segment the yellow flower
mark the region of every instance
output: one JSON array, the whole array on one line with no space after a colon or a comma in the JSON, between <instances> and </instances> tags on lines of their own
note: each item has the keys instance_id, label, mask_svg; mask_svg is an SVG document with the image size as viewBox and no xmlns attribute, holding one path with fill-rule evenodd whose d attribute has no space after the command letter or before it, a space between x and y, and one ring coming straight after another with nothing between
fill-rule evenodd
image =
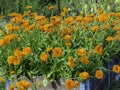
<instances>
[{"instance_id":1,"label":"yellow flower","mask_svg":"<svg viewBox=\"0 0 120 90\"><path fill-rule=\"evenodd\" d=\"M49 7L49 10L54 10L55 8L55 6L53 5Z\"/></svg>"},{"instance_id":2,"label":"yellow flower","mask_svg":"<svg viewBox=\"0 0 120 90\"><path fill-rule=\"evenodd\" d=\"M103 78L103 74L102 70L97 70L95 73L96 78L99 79Z\"/></svg>"},{"instance_id":3,"label":"yellow flower","mask_svg":"<svg viewBox=\"0 0 120 90\"><path fill-rule=\"evenodd\" d=\"M72 56L68 58L68 65L69 67L73 67L74 63L74 60Z\"/></svg>"},{"instance_id":4,"label":"yellow flower","mask_svg":"<svg viewBox=\"0 0 120 90\"><path fill-rule=\"evenodd\" d=\"M120 27L118 26L114 26L113 29L117 31L120 30Z\"/></svg>"},{"instance_id":5,"label":"yellow flower","mask_svg":"<svg viewBox=\"0 0 120 90\"><path fill-rule=\"evenodd\" d=\"M57 58L58 58L62 56L62 49L59 47L57 47L53 49L53 55Z\"/></svg>"},{"instance_id":6,"label":"yellow flower","mask_svg":"<svg viewBox=\"0 0 120 90\"><path fill-rule=\"evenodd\" d=\"M80 49L79 48L77 52L79 56L83 56L87 54L86 50L83 48Z\"/></svg>"},{"instance_id":7,"label":"yellow flower","mask_svg":"<svg viewBox=\"0 0 120 90\"><path fill-rule=\"evenodd\" d=\"M23 54L26 55L30 54L32 51L33 50L29 47L25 47L23 50Z\"/></svg>"},{"instance_id":8,"label":"yellow flower","mask_svg":"<svg viewBox=\"0 0 120 90\"><path fill-rule=\"evenodd\" d=\"M65 46L71 46L72 45L71 42L65 42Z\"/></svg>"},{"instance_id":9,"label":"yellow flower","mask_svg":"<svg viewBox=\"0 0 120 90\"><path fill-rule=\"evenodd\" d=\"M107 40L109 42L114 40L115 39L111 36L109 36L106 38L106 42Z\"/></svg>"},{"instance_id":10,"label":"yellow flower","mask_svg":"<svg viewBox=\"0 0 120 90\"><path fill-rule=\"evenodd\" d=\"M95 46L95 52L98 54L102 54L103 50L102 46Z\"/></svg>"},{"instance_id":11,"label":"yellow flower","mask_svg":"<svg viewBox=\"0 0 120 90\"><path fill-rule=\"evenodd\" d=\"M0 77L0 82L5 82L5 79L2 77Z\"/></svg>"},{"instance_id":12,"label":"yellow flower","mask_svg":"<svg viewBox=\"0 0 120 90\"><path fill-rule=\"evenodd\" d=\"M40 55L40 59L43 61L47 61L48 59L48 54L44 52L43 51Z\"/></svg>"},{"instance_id":13,"label":"yellow flower","mask_svg":"<svg viewBox=\"0 0 120 90\"><path fill-rule=\"evenodd\" d=\"M116 73L120 73L120 66L118 65L114 65L112 68L112 70Z\"/></svg>"},{"instance_id":14,"label":"yellow flower","mask_svg":"<svg viewBox=\"0 0 120 90\"><path fill-rule=\"evenodd\" d=\"M84 56L82 57L81 58L82 63L87 64L89 63L89 60Z\"/></svg>"},{"instance_id":15,"label":"yellow flower","mask_svg":"<svg viewBox=\"0 0 120 90\"><path fill-rule=\"evenodd\" d=\"M12 64L13 64L15 57L16 56L9 56L7 60L7 61L9 65Z\"/></svg>"},{"instance_id":16,"label":"yellow flower","mask_svg":"<svg viewBox=\"0 0 120 90\"><path fill-rule=\"evenodd\" d=\"M82 72L79 74L80 75L78 76L84 80L88 78L89 77L89 73L87 72Z\"/></svg>"},{"instance_id":17,"label":"yellow flower","mask_svg":"<svg viewBox=\"0 0 120 90\"><path fill-rule=\"evenodd\" d=\"M9 88L9 90L14 90L14 85L10 85Z\"/></svg>"}]
</instances>

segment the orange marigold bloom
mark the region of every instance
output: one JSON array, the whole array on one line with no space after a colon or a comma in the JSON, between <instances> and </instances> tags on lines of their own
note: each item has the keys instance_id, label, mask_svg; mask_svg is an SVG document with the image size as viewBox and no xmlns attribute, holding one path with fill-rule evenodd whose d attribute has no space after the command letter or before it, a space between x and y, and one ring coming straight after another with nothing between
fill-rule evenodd
<instances>
[{"instance_id":1,"label":"orange marigold bloom","mask_svg":"<svg viewBox=\"0 0 120 90\"><path fill-rule=\"evenodd\" d=\"M99 79L103 78L103 74L102 70L97 70L95 73L96 78Z\"/></svg>"},{"instance_id":2,"label":"orange marigold bloom","mask_svg":"<svg viewBox=\"0 0 120 90\"><path fill-rule=\"evenodd\" d=\"M75 87L75 82L74 81L70 79L71 80L66 80L65 85L67 89L71 89Z\"/></svg>"},{"instance_id":3,"label":"orange marigold bloom","mask_svg":"<svg viewBox=\"0 0 120 90\"><path fill-rule=\"evenodd\" d=\"M118 26L114 26L113 29L117 31L120 30L120 27Z\"/></svg>"},{"instance_id":4,"label":"orange marigold bloom","mask_svg":"<svg viewBox=\"0 0 120 90\"><path fill-rule=\"evenodd\" d=\"M9 23L5 25L5 27L8 31L8 29L13 29L13 25L10 23Z\"/></svg>"},{"instance_id":5,"label":"orange marigold bloom","mask_svg":"<svg viewBox=\"0 0 120 90\"><path fill-rule=\"evenodd\" d=\"M63 8L63 10L65 13L69 13L69 10L67 8Z\"/></svg>"},{"instance_id":6,"label":"orange marigold bloom","mask_svg":"<svg viewBox=\"0 0 120 90\"><path fill-rule=\"evenodd\" d=\"M111 36L109 36L106 38L106 42L107 40L109 42L114 40L115 39Z\"/></svg>"},{"instance_id":7,"label":"orange marigold bloom","mask_svg":"<svg viewBox=\"0 0 120 90\"><path fill-rule=\"evenodd\" d=\"M15 71L10 71L11 76L12 75L15 74Z\"/></svg>"},{"instance_id":8,"label":"orange marigold bloom","mask_svg":"<svg viewBox=\"0 0 120 90\"><path fill-rule=\"evenodd\" d=\"M9 90L14 90L14 85L10 85L9 88Z\"/></svg>"},{"instance_id":9,"label":"orange marigold bloom","mask_svg":"<svg viewBox=\"0 0 120 90\"><path fill-rule=\"evenodd\" d=\"M62 56L62 49L59 47L57 47L53 49L53 55L57 58L58 58Z\"/></svg>"},{"instance_id":10,"label":"orange marigold bloom","mask_svg":"<svg viewBox=\"0 0 120 90\"><path fill-rule=\"evenodd\" d=\"M9 56L7 60L7 61L9 65L12 64L13 64L15 57L16 56Z\"/></svg>"},{"instance_id":11,"label":"orange marigold bloom","mask_svg":"<svg viewBox=\"0 0 120 90\"><path fill-rule=\"evenodd\" d=\"M74 63L74 61L73 57L69 57L68 60L68 65L69 67L73 67Z\"/></svg>"},{"instance_id":12,"label":"orange marigold bloom","mask_svg":"<svg viewBox=\"0 0 120 90\"><path fill-rule=\"evenodd\" d=\"M68 40L72 40L72 36L71 35L67 35L63 37L65 38L63 39Z\"/></svg>"},{"instance_id":13,"label":"orange marigold bloom","mask_svg":"<svg viewBox=\"0 0 120 90\"><path fill-rule=\"evenodd\" d=\"M14 56L17 56L15 57L22 59L20 58L24 57L24 53L18 48L14 50Z\"/></svg>"},{"instance_id":14,"label":"orange marigold bloom","mask_svg":"<svg viewBox=\"0 0 120 90\"><path fill-rule=\"evenodd\" d=\"M99 22L107 22L109 19L109 15L103 13L103 15L102 13L99 17Z\"/></svg>"},{"instance_id":15,"label":"orange marigold bloom","mask_svg":"<svg viewBox=\"0 0 120 90\"><path fill-rule=\"evenodd\" d=\"M19 65L20 63L20 59L16 57L15 58L13 62L13 65Z\"/></svg>"},{"instance_id":16,"label":"orange marigold bloom","mask_svg":"<svg viewBox=\"0 0 120 90\"><path fill-rule=\"evenodd\" d=\"M49 52L53 50L53 49L54 48L50 47L45 50L48 52Z\"/></svg>"},{"instance_id":17,"label":"orange marigold bloom","mask_svg":"<svg viewBox=\"0 0 120 90\"><path fill-rule=\"evenodd\" d=\"M104 12L100 7L98 10L98 14L102 14Z\"/></svg>"},{"instance_id":18,"label":"orange marigold bloom","mask_svg":"<svg viewBox=\"0 0 120 90\"><path fill-rule=\"evenodd\" d=\"M23 50L23 54L26 55L30 54L32 51L33 50L29 47L25 47Z\"/></svg>"},{"instance_id":19,"label":"orange marigold bloom","mask_svg":"<svg viewBox=\"0 0 120 90\"><path fill-rule=\"evenodd\" d=\"M71 42L65 42L65 46L71 46L72 45Z\"/></svg>"},{"instance_id":20,"label":"orange marigold bloom","mask_svg":"<svg viewBox=\"0 0 120 90\"><path fill-rule=\"evenodd\" d=\"M93 33L94 32L99 30L99 26L93 26L92 29Z\"/></svg>"},{"instance_id":21,"label":"orange marigold bloom","mask_svg":"<svg viewBox=\"0 0 120 90\"><path fill-rule=\"evenodd\" d=\"M89 60L84 56L82 57L81 58L82 63L87 64L89 63Z\"/></svg>"},{"instance_id":22,"label":"orange marigold bloom","mask_svg":"<svg viewBox=\"0 0 120 90\"><path fill-rule=\"evenodd\" d=\"M43 61L47 61L48 59L48 54L44 52L43 51L40 55L40 59Z\"/></svg>"},{"instance_id":23,"label":"orange marigold bloom","mask_svg":"<svg viewBox=\"0 0 120 90\"><path fill-rule=\"evenodd\" d=\"M87 72L81 72L79 75L79 77L85 80L86 79L89 77L89 73Z\"/></svg>"},{"instance_id":24,"label":"orange marigold bloom","mask_svg":"<svg viewBox=\"0 0 120 90\"><path fill-rule=\"evenodd\" d=\"M77 52L79 56L83 56L87 54L86 50L83 48L80 49L79 48Z\"/></svg>"},{"instance_id":25,"label":"orange marigold bloom","mask_svg":"<svg viewBox=\"0 0 120 90\"><path fill-rule=\"evenodd\" d=\"M120 73L120 66L118 65L114 65L112 68L112 70L116 73Z\"/></svg>"},{"instance_id":26,"label":"orange marigold bloom","mask_svg":"<svg viewBox=\"0 0 120 90\"><path fill-rule=\"evenodd\" d=\"M102 46L95 46L95 50L97 54L102 54L103 50Z\"/></svg>"},{"instance_id":27,"label":"orange marigold bloom","mask_svg":"<svg viewBox=\"0 0 120 90\"><path fill-rule=\"evenodd\" d=\"M3 46L4 44L4 39L1 39L0 42L0 46Z\"/></svg>"}]
</instances>

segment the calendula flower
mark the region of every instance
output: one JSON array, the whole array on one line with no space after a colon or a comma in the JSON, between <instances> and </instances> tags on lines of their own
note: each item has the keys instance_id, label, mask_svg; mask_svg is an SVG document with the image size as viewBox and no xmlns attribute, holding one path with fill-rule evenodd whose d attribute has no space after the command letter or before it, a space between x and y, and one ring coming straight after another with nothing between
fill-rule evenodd
<instances>
[{"instance_id":1,"label":"calendula flower","mask_svg":"<svg viewBox=\"0 0 120 90\"><path fill-rule=\"evenodd\" d=\"M59 47L57 47L53 49L53 55L57 58L58 58L62 56L62 49Z\"/></svg>"},{"instance_id":2,"label":"calendula flower","mask_svg":"<svg viewBox=\"0 0 120 90\"><path fill-rule=\"evenodd\" d=\"M72 40L72 36L70 35L65 35L64 38L66 40Z\"/></svg>"},{"instance_id":3,"label":"calendula flower","mask_svg":"<svg viewBox=\"0 0 120 90\"><path fill-rule=\"evenodd\" d=\"M69 13L69 10L67 8L63 8L63 10L65 13Z\"/></svg>"},{"instance_id":4,"label":"calendula flower","mask_svg":"<svg viewBox=\"0 0 120 90\"><path fill-rule=\"evenodd\" d=\"M43 51L40 55L40 59L43 61L47 61L48 59L48 54L44 52Z\"/></svg>"},{"instance_id":5,"label":"calendula flower","mask_svg":"<svg viewBox=\"0 0 120 90\"><path fill-rule=\"evenodd\" d=\"M114 37L110 36L109 35L106 39L106 41L108 41L109 42L114 40Z\"/></svg>"},{"instance_id":6,"label":"calendula flower","mask_svg":"<svg viewBox=\"0 0 120 90\"><path fill-rule=\"evenodd\" d=\"M0 42L0 46L3 46L4 44L4 39L1 39Z\"/></svg>"},{"instance_id":7,"label":"calendula flower","mask_svg":"<svg viewBox=\"0 0 120 90\"><path fill-rule=\"evenodd\" d=\"M65 46L71 46L72 45L71 42L65 42Z\"/></svg>"},{"instance_id":8,"label":"calendula flower","mask_svg":"<svg viewBox=\"0 0 120 90\"><path fill-rule=\"evenodd\" d=\"M53 5L49 7L49 10L54 10L55 8L55 6Z\"/></svg>"},{"instance_id":9,"label":"calendula flower","mask_svg":"<svg viewBox=\"0 0 120 90\"><path fill-rule=\"evenodd\" d=\"M79 56L83 56L87 54L87 52L84 48L80 48L80 50L79 48L77 52Z\"/></svg>"},{"instance_id":10,"label":"calendula flower","mask_svg":"<svg viewBox=\"0 0 120 90\"><path fill-rule=\"evenodd\" d=\"M99 30L99 26L93 26L92 29L93 33L94 32Z\"/></svg>"},{"instance_id":11,"label":"calendula flower","mask_svg":"<svg viewBox=\"0 0 120 90\"><path fill-rule=\"evenodd\" d=\"M114 26L113 29L117 31L120 30L120 27L118 26Z\"/></svg>"},{"instance_id":12,"label":"calendula flower","mask_svg":"<svg viewBox=\"0 0 120 90\"><path fill-rule=\"evenodd\" d=\"M73 67L74 63L74 60L72 56L68 58L68 65L69 67Z\"/></svg>"},{"instance_id":13,"label":"calendula flower","mask_svg":"<svg viewBox=\"0 0 120 90\"><path fill-rule=\"evenodd\" d=\"M15 56L20 59L24 57L24 53L18 48L14 50L14 56Z\"/></svg>"},{"instance_id":14,"label":"calendula flower","mask_svg":"<svg viewBox=\"0 0 120 90\"><path fill-rule=\"evenodd\" d=\"M102 46L95 46L95 52L98 54L102 54L103 50Z\"/></svg>"},{"instance_id":15,"label":"calendula flower","mask_svg":"<svg viewBox=\"0 0 120 90\"><path fill-rule=\"evenodd\" d=\"M104 11L100 8L98 8L98 14L102 14Z\"/></svg>"},{"instance_id":16,"label":"calendula flower","mask_svg":"<svg viewBox=\"0 0 120 90\"><path fill-rule=\"evenodd\" d=\"M104 78L102 77L104 76L102 70L97 70L95 73L95 77L98 79Z\"/></svg>"},{"instance_id":17,"label":"calendula flower","mask_svg":"<svg viewBox=\"0 0 120 90\"><path fill-rule=\"evenodd\" d=\"M116 73L120 73L120 66L118 65L114 65L112 68L112 70Z\"/></svg>"},{"instance_id":18,"label":"calendula flower","mask_svg":"<svg viewBox=\"0 0 120 90\"><path fill-rule=\"evenodd\" d=\"M89 73L87 72L82 72L79 74L80 75L78 76L84 80L88 78L89 77Z\"/></svg>"},{"instance_id":19,"label":"calendula flower","mask_svg":"<svg viewBox=\"0 0 120 90\"><path fill-rule=\"evenodd\" d=\"M16 86L17 86L19 90L24 90L28 89L31 85L28 81L24 80L23 80L16 82Z\"/></svg>"},{"instance_id":20,"label":"calendula flower","mask_svg":"<svg viewBox=\"0 0 120 90\"><path fill-rule=\"evenodd\" d=\"M20 64L20 59L15 56L9 56L7 60L8 64L11 65L9 64L18 65Z\"/></svg>"},{"instance_id":21,"label":"calendula flower","mask_svg":"<svg viewBox=\"0 0 120 90\"><path fill-rule=\"evenodd\" d=\"M83 56L81 58L82 63L87 64L89 63L89 59L88 61L87 57Z\"/></svg>"},{"instance_id":22,"label":"calendula flower","mask_svg":"<svg viewBox=\"0 0 120 90\"><path fill-rule=\"evenodd\" d=\"M75 82L73 80L69 79L67 81L66 79L65 86L67 89L73 89L75 85Z\"/></svg>"},{"instance_id":23,"label":"calendula flower","mask_svg":"<svg viewBox=\"0 0 120 90\"><path fill-rule=\"evenodd\" d=\"M9 88L9 90L14 90L14 85L10 85Z\"/></svg>"},{"instance_id":24,"label":"calendula flower","mask_svg":"<svg viewBox=\"0 0 120 90\"><path fill-rule=\"evenodd\" d=\"M11 76L12 75L15 74L15 71L10 71Z\"/></svg>"},{"instance_id":25,"label":"calendula flower","mask_svg":"<svg viewBox=\"0 0 120 90\"><path fill-rule=\"evenodd\" d=\"M48 52L52 51L54 49L51 47L49 47L45 50Z\"/></svg>"},{"instance_id":26,"label":"calendula flower","mask_svg":"<svg viewBox=\"0 0 120 90\"><path fill-rule=\"evenodd\" d=\"M33 50L29 47L25 47L23 50L23 54L26 55L30 54L32 51Z\"/></svg>"}]
</instances>

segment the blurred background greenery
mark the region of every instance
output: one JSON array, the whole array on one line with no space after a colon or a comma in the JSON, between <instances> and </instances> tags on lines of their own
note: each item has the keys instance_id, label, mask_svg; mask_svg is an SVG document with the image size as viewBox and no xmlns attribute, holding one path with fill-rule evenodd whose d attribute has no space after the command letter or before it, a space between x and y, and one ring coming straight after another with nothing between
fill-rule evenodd
<instances>
[{"instance_id":1,"label":"blurred background greenery","mask_svg":"<svg viewBox=\"0 0 120 90\"><path fill-rule=\"evenodd\" d=\"M70 15L79 15L81 13L87 14L91 13L95 13L97 12L97 8L101 8L107 12L113 11L115 12L119 12L120 10L120 0L0 0L0 15L8 15L13 12L23 13L27 11L26 7L27 5L31 5L33 7L32 10L34 12L36 12L40 14L41 15L49 16L51 15L51 11L49 11L48 7L52 5L56 6L55 7L53 15L57 15L60 14L60 13L64 7L68 8L70 11Z\"/></svg>"}]
</instances>

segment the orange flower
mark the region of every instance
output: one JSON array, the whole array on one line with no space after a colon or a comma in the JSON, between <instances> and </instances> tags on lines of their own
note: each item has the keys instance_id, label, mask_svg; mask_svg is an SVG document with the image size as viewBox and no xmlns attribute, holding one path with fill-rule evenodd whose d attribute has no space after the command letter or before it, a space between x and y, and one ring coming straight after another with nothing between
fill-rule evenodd
<instances>
[{"instance_id":1,"label":"orange flower","mask_svg":"<svg viewBox=\"0 0 120 90\"><path fill-rule=\"evenodd\" d=\"M72 40L72 36L71 35L67 35L63 37L65 38L63 39L68 40Z\"/></svg>"},{"instance_id":2,"label":"orange flower","mask_svg":"<svg viewBox=\"0 0 120 90\"><path fill-rule=\"evenodd\" d=\"M118 65L114 65L112 68L112 70L116 73L120 73L120 66Z\"/></svg>"},{"instance_id":3,"label":"orange flower","mask_svg":"<svg viewBox=\"0 0 120 90\"><path fill-rule=\"evenodd\" d=\"M72 45L71 42L65 42L65 46L71 46Z\"/></svg>"},{"instance_id":4,"label":"orange flower","mask_svg":"<svg viewBox=\"0 0 120 90\"><path fill-rule=\"evenodd\" d=\"M10 71L10 73L12 76L15 72L16 71Z\"/></svg>"},{"instance_id":5,"label":"orange flower","mask_svg":"<svg viewBox=\"0 0 120 90\"><path fill-rule=\"evenodd\" d=\"M4 39L1 39L0 42L0 46L3 46L4 44Z\"/></svg>"},{"instance_id":6,"label":"orange flower","mask_svg":"<svg viewBox=\"0 0 120 90\"><path fill-rule=\"evenodd\" d=\"M45 50L48 52L49 52L53 50L53 49L54 48L50 47Z\"/></svg>"},{"instance_id":7,"label":"orange flower","mask_svg":"<svg viewBox=\"0 0 120 90\"><path fill-rule=\"evenodd\" d=\"M67 8L63 8L63 10L65 13L69 13L69 10Z\"/></svg>"},{"instance_id":8,"label":"orange flower","mask_svg":"<svg viewBox=\"0 0 120 90\"><path fill-rule=\"evenodd\" d=\"M32 51L33 50L29 47L25 47L23 50L24 55L27 55L31 53Z\"/></svg>"},{"instance_id":9,"label":"orange flower","mask_svg":"<svg viewBox=\"0 0 120 90\"><path fill-rule=\"evenodd\" d=\"M111 36L109 36L106 38L106 42L107 40L109 42L114 40L115 39Z\"/></svg>"},{"instance_id":10,"label":"orange flower","mask_svg":"<svg viewBox=\"0 0 120 90\"><path fill-rule=\"evenodd\" d=\"M53 5L49 7L49 10L54 10L55 8L55 6Z\"/></svg>"},{"instance_id":11,"label":"orange flower","mask_svg":"<svg viewBox=\"0 0 120 90\"><path fill-rule=\"evenodd\" d=\"M75 82L74 81L70 79L71 80L66 80L65 85L67 89L71 89L74 88L75 84Z\"/></svg>"},{"instance_id":12,"label":"orange flower","mask_svg":"<svg viewBox=\"0 0 120 90\"><path fill-rule=\"evenodd\" d=\"M15 56L13 63L13 65L19 65L20 63L20 59L16 57Z\"/></svg>"},{"instance_id":13,"label":"orange flower","mask_svg":"<svg viewBox=\"0 0 120 90\"><path fill-rule=\"evenodd\" d=\"M92 29L93 33L94 32L99 30L99 26L93 26Z\"/></svg>"},{"instance_id":14,"label":"orange flower","mask_svg":"<svg viewBox=\"0 0 120 90\"><path fill-rule=\"evenodd\" d=\"M73 67L74 63L74 61L73 57L69 57L68 60L68 65L69 67Z\"/></svg>"},{"instance_id":15,"label":"orange flower","mask_svg":"<svg viewBox=\"0 0 120 90\"><path fill-rule=\"evenodd\" d=\"M103 78L103 74L102 70L97 70L95 74L96 78L99 79Z\"/></svg>"},{"instance_id":16,"label":"orange flower","mask_svg":"<svg viewBox=\"0 0 120 90\"><path fill-rule=\"evenodd\" d=\"M84 56L82 57L81 58L82 63L87 64L89 63L89 60Z\"/></svg>"},{"instance_id":17,"label":"orange flower","mask_svg":"<svg viewBox=\"0 0 120 90\"><path fill-rule=\"evenodd\" d=\"M20 59L24 56L24 53L18 48L14 50L14 56L15 56Z\"/></svg>"},{"instance_id":18,"label":"orange flower","mask_svg":"<svg viewBox=\"0 0 120 90\"><path fill-rule=\"evenodd\" d=\"M86 50L83 48L80 49L79 48L77 52L79 56L83 56L87 54Z\"/></svg>"},{"instance_id":19,"label":"orange flower","mask_svg":"<svg viewBox=\"0 0 120 90\"><path fill-rule=\"evenodd\" d=\"M85 80L86 79L89 77L89 73L87 72L83 72L79 74L79 77Z\"/></svg>"},{"instance_id":20,"label":"orange flower","mask_svg":"<svg viewBox=\"0 0 120 90\"><path fill-rule=\"evenodd\" d=\"M102 14L104 11L100 8L98 8L98 14Z\"/></svg>"},{"instance_id":21,"label":"orange flower","mask_svg":"<svg viewBox=\"0 0 120 90\"><path fill-rule=\"evenodd\" d=\"M7 61L9 65L12 64L13 64L15 57L16 56L9 56L7 60Z\"/></svg>"},{"instance_id":22,"label":"orange flower","mask_svg":"<svg viewBox=\"0 0 120 90\"><path fill-rule=\"evenodd\" d=\"M120 27L118 26L114 26L114 28L113 29L117 31L120 30Z\"/></svg>"},{"instance_id":23,"label":"orange flower","mask_svg":"<svg viewBox=\"0 0 120 90\"><path fill-rule=\"evenodd\" d=\"M97 54L102 54L103 50L102 46L95 46L95 50Z\"/></svg>"},{"instance_id":24,"label":"orange flower","mask_svg":"<svg viewBox=\"0 0 120 90\"><path fill-rule=\"evenodd\" d=\"M62 56L62 49L60 47L56 47L55 49L54 47L53 54L56 58L58 58Z\"/></svg>"},{"instance_id":25,"label":"orange flower","mask_svg":"<svg viewBox=\"0 0 120 90\"><path fill-rule=\"evenodd\" d=\"M47 61L48 59L48 54L44 52L43 51L40 55L40 59L43 61Z\"/></svg>"},{"instance_id":26,"label":"orange flower","mask_svg":"<svg viewBox=\"0 0 120 90\"><path fill-rule=\"evenodd\" d=\"M9 88L9 90L14 90L14 85L10 85Z\"/></svg>"}]
</instances>

